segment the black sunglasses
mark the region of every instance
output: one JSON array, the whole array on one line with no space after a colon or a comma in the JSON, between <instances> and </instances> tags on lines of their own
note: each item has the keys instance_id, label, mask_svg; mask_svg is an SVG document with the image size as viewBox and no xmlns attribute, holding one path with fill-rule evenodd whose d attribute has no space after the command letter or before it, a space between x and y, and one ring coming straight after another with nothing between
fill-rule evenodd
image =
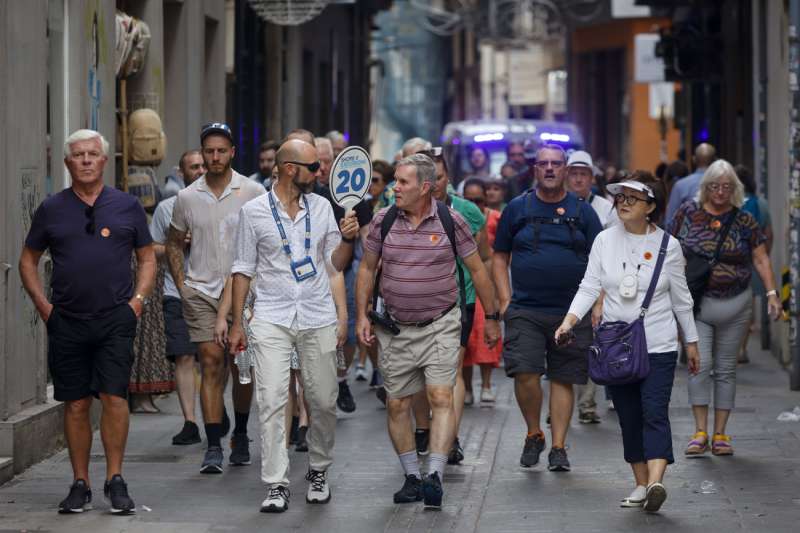
<instances>
[{"instance_id":1,"label":"black sunglasses","mask_svg":"<svg viewBox=\"0 0 800 533\"><path fill-rule=\"evenodd\" d=\"M622 193L618 193L614 195L614 200L615 204L619 204L624 203L628 205L628 206L632 206L639 202L651 203L653 201L649 198L647 199L643 199L630 195L626 195Z\"/></svg>"},{"instance_id":2,"label":"black sunglasses","mask_svg":"<svg viewBox=\"0 0 800 533\"><path fill-rule=\"evenodd\" d=\"M85 208L84 213L87 218L88 218L88 222L85 227L85 232L90 235L94 235L96 230L95 221L94 205Z\"/></svg>"},{"instance_id":3,"label":"black sunglasses","mask_svg":"<svg viewBox=\"0 0 800 533\"><path fill-rule=\"evenodd\" d=\"M314 173L321 167L321 163L318 161L311 163L307 163L295 161L285 161L281 164L287 164L289 163L305 167L311 172Z\"/></svg>"}]
</instances>

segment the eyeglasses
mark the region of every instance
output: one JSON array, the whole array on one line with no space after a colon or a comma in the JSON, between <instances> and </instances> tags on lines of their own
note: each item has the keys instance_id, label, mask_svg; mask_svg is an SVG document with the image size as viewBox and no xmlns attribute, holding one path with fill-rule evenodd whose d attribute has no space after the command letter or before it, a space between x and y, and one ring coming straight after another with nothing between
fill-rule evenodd
<instances>
[{"instance_id":1,"label":"eyeglasses","mask_svg":"<svg viewBox=\"0 0 800 533\"><path fill-rule=\"evenodd\" d=\"M536 161L535 166L541 169L545 169L549 166L554 169L558 169L562 168L565 164L564 160L558 161L553 160L551 161L544 160L540 161Z\"/></svg>"},{"instance_id":2,"label":"eyeglasses","mask_svg":"<svg viewBox=\"0 0 800 533\"><path fill-rule=\"evenodd\" d=\"M622 193L616 193L614 197L615 204L619 204L623 203L623 202L629 206L632 206L639 202L651 203L651 199L642 199L638 197L626 195Z\"/></svg>"},{"instance_id":3,"label":"eyeglasses","mask_svg":"<svg viewBox=\"0 0 800 533\"><path fill-rule=\"evenodd\" d=\"M94 205L85 208L84 213L87 218L88 218L88 222L85 227L85 232L90 235L94 235L96 230L95 222Z\"/></svg>"},{"instance_id":4,"label":"eyeglasses","mask_svg":"<svg viewBox=\"0 0 800 533\"><path fill-rule=\"evenodd\" d=\"M728 183L718 184L720 183L710 183L706 186L709 191L713 192L717 192L721 189L724 192L730 192L733 188L732 184Z\"/></svg>"},{"instance_id":5,"label":"eyeglasses","mask_svg":"<svg viewBox=\"0 0 800 533\"><path fill-rule=\"evenodd\" d=\"M311 163L307 163L295 161L285 161L280 164L289 164L289 163L305 167L311 172L314 173L318 171L321 165L322 164L318 161Z\"/></svg>"}]
</instances>

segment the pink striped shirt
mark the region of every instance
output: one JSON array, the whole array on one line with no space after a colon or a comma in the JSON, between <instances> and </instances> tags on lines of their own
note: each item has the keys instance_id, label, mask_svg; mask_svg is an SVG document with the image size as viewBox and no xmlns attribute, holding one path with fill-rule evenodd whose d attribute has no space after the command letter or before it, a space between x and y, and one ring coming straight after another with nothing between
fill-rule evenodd
<instances>
[{"instance_id":1,"label":"pink striped shirt","mask_svg":"<svg viewBox=\"0 0 800 533\"><path fill-rule=\"evenodd\" d=\"M456 264L452 248L437 213L436 202L432 200L430 212L417 227L413 227L403 211L399 210L395 221L381 248L380 232L381 224L389 208L382 209L372 220L366 242L366 250L380 256L382 261L381 293L390 315L400 322L417 322L437 317L458 300L457 278L455 274ZM455 228L456 247L459 257L465 258L476 252L477 246L468 226L460 214L450 209Z\"/></svg>"}]
</instances>

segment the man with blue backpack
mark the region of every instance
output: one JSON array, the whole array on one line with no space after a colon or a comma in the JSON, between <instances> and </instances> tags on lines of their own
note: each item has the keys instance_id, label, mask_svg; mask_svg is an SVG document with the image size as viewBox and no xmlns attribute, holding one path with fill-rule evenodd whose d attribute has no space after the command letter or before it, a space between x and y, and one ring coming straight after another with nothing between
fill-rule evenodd
<instances>
[{"instance_id":1,"label":"man with blue backpack","mask_svg":"<svg viewBox=\"0 0 800 533\"><path fill-rule=\"evenodd\" d=\"M497 231L492 262L492 272L506 328L503 354L506 373L515 380L515 395L527 425L527 433L520 461L522 467L536 466L545 447L545 438L540 426L542 399L541 376L546 373L550 383L550 405L552 444L548 468L552 471L567 471L571 469L564 446L574 403L573 385L586 384L588 376L587 352L592 340L591 320L587 318L574 329L575 338L552 342L559 323L559 316L567 310L585 272L592 243L603 227L592 207L565 189L566 155L561 145L545 144L537 150L535 163L536 187L512 200L503 212Z\"/></svg>"}]
</instances>

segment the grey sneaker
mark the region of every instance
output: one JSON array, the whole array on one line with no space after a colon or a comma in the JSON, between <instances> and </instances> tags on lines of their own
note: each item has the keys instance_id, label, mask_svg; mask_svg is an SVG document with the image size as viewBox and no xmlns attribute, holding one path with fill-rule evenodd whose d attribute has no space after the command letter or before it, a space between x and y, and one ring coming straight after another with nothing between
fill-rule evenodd
<instances>
[{"instance_id":1,"label":"grey sneaker","mask_svg":"<svg viewBox=\"0 0 800 533\"><path fill-rule=\"evenodd\" d=\"M200 471L201 473L218 474L223 472L223 452L221 446L209 446L206 452Z\"/></svg>"},{"instance_id":2,"label":"grey sneaker","mask_svg":"<svg viewBox=\"0 0 800 533\"><path fill-rule=\"evenodd\" d=\"M545 447L545 439L543 434L540 433L531 437L526 437L523 450L520 459L520 465L523 467L528 468L538 464L540 455Z\"/></svg>"},{"instance_id":3,"label":"grey sneaker","mask_svg":"<svg viewBox=\"0 0 800 533\"><path fill-rule=\"evenodd\" d=\"M92 492L88 487L86 481L82 479L78 479L72 484L68 495L64 500L60 502L58 512L62 514L81 513L92 509Z\"/></svg>"},{"instance_id":4,"label":"grey sneaker","mask_svg":"<svg viewBox=\"0 0 800 533\"><path fill-rule=\"evenodd\" d=\"M306 499L307 503L318 504L324 504L329 502L331 498L331 493L330 488L327 482L327 477L326 472L321 471L309 470L306 476L306 479L309 483Z\"/></svg>"},{"instance_id":5,"label":"grey sneaker","mask_svg":"<svg viewBox=\"0 0 800 533\"><path fill-rule=\"evenodd\" d=\"M260 512L265 513L280 513L286 511L288 508L290 493L288 487L277 485L278 486L273 486L268 490L267 497L262 502Z\"/></svg>"},{"instance_id":6,"label":"grey sneaker","mask_svg":"<svg viewBox=\"0 0 800 533\"><path fill-rule=\"evenodd\" d=\"M548 463L549 461L548 470L551 471L570 471L570 464L568 460L566 450L563 448L552 447L548 457Z\"/></svg>"},{"instance_id":7,"label":"grey sneaker","mask_svg":"<svg viewBox=\"0 0 800 533\"><path fill-rule=\"evenodd\" d=\"M249 449L249 439L247 434L239 434L233 433L231 440L231 452L229 458L229 463L234 466L251 465L251 459Z\"/></svg>"}]
</instances>

